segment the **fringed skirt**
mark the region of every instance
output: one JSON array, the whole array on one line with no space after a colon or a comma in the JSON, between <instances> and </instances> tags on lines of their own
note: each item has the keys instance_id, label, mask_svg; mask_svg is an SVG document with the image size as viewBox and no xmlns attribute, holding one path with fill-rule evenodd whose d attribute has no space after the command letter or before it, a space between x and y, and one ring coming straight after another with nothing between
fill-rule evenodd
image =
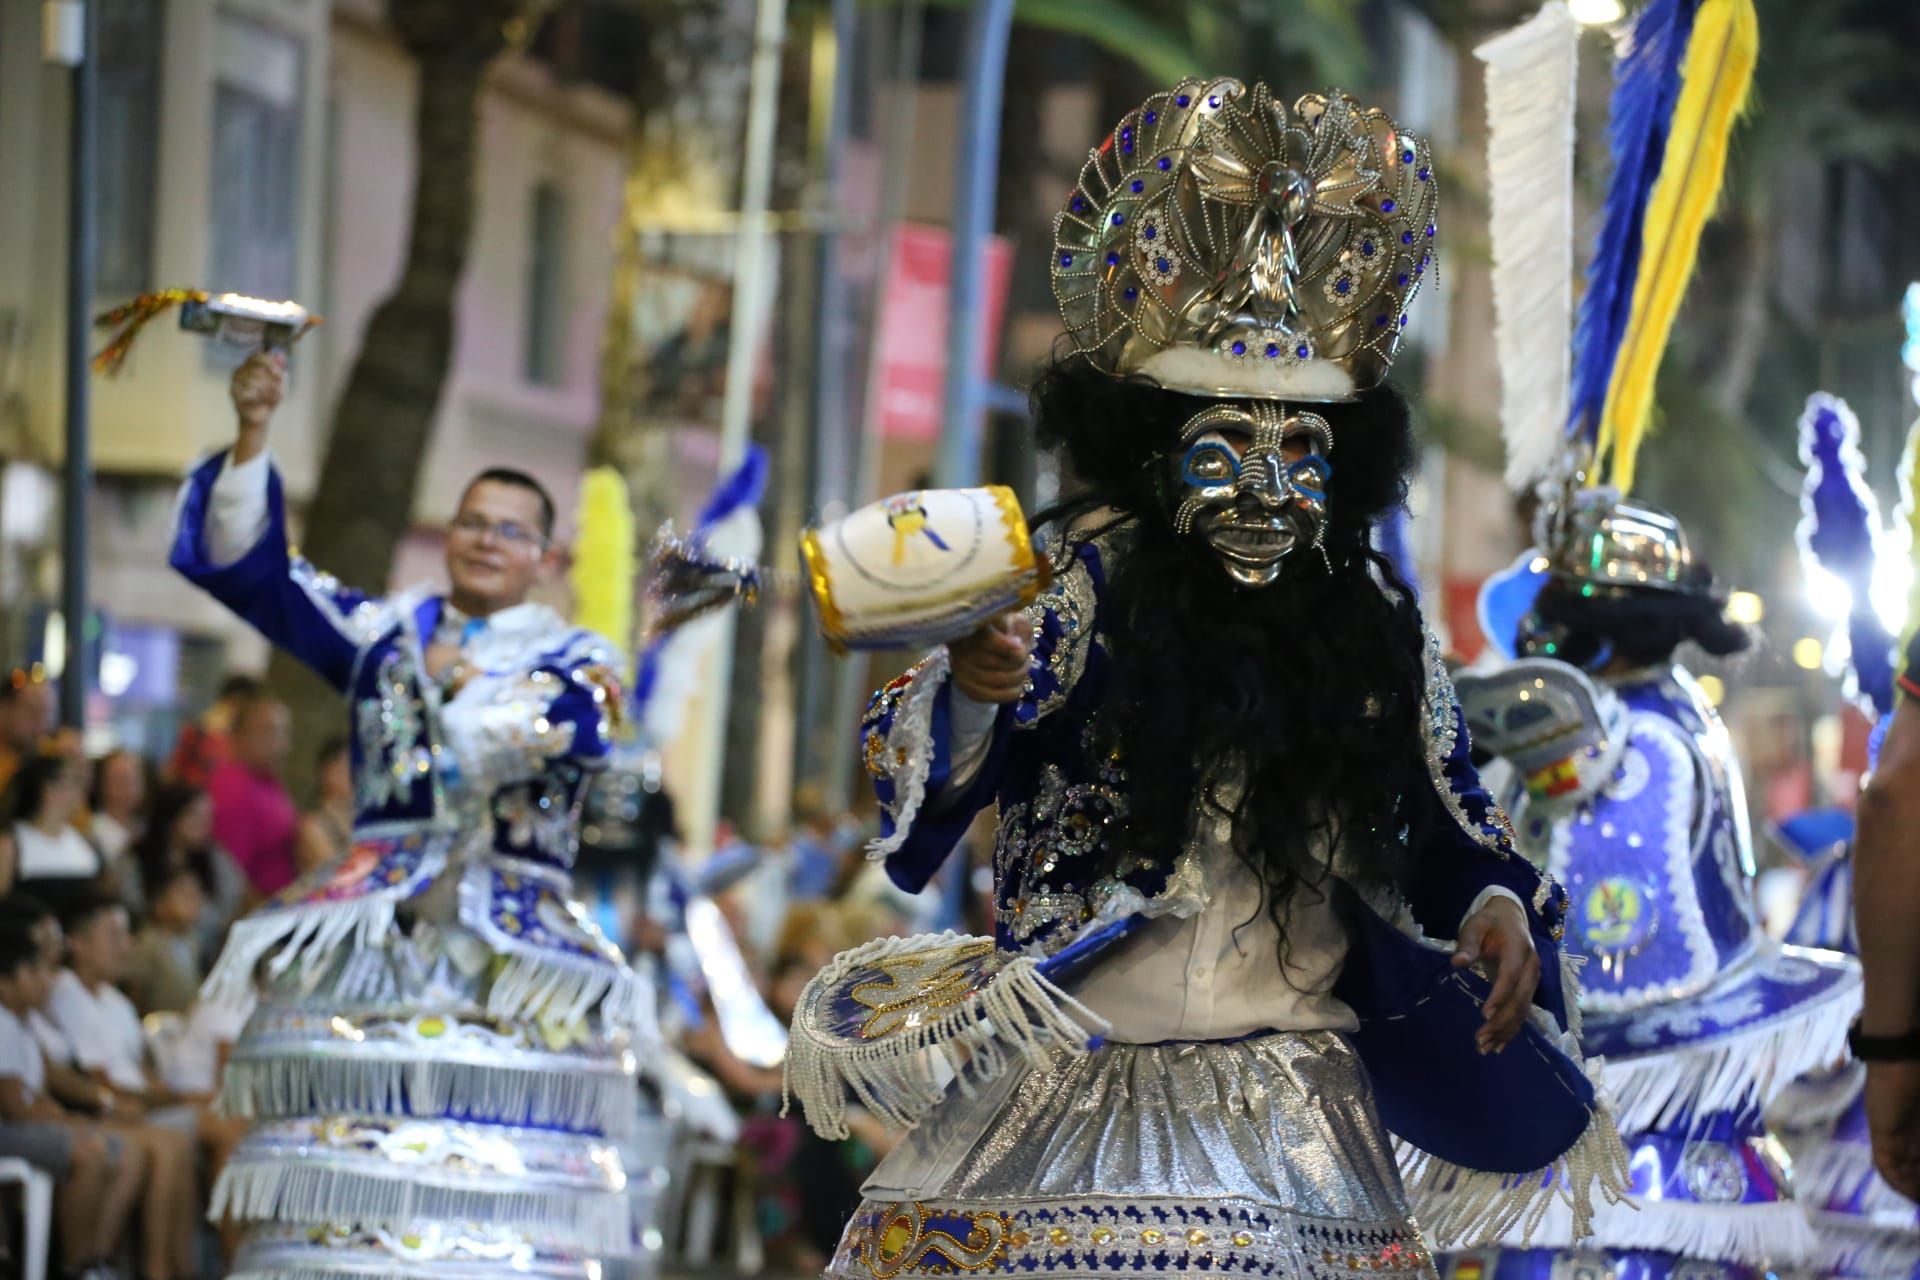
<instances>
[{"instance_id":1,"label":"fringed skirt","mask_svg":"<svg viewBox=\"0 0 1920 1280\"><path fill-rule=\"evenodd\" d=\"M1143 1275L1178 1278L1235 1275L1333 1280L1387 1275L1430 1279L1434 1267L1409 1213L1392 1152L1357 1054L1338 1032L1272 1033L1239 1041L1151 1045L1108 1044L1086 1057L1058 1053L1050 1070L1012 1071L969 1097L957 1090L925 1117L874 1172L826 1274L860 1280L964 1273L1036 1275L1055 1280Z\"/></svg>"}]
</instances>

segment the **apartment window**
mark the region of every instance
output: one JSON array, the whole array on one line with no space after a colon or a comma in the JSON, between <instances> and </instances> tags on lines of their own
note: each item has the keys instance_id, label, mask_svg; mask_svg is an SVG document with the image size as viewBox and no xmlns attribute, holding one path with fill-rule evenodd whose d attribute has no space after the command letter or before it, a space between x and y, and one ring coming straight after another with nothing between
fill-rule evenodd
<instances>
[{"instance_id":1,"label":"apartment window","mask_svg":"<svg viewBox=\"0 0 1920 1280\"><path fill-rule=\"evenodd\" d=\"M565 246L568 216L566 194L554 183L541 183L533 189L529 222L529 247L523 365L526 381L539 386L558 386L564 381L565 301Z\"/></svg>"},{"instance_id":2,"label":"apartment window","mask_svg":"<svg viewBox=\"0 0 1920 1280\"><path fill-rule=\"evenodd\" d=\"M112 299L144 292L152 287L152 241L157 169L160 63L164 13L160 0L99 0L98 25L97 246L96 291Z\"/></svg>"},{"instance_id":3,"label":"apartment window","mask_svg":"<svg viewBox=\"0 0 1920 1280\"><path fill-rule=\"evenodd\" d=\"M210 287L277 299L293 297L296 289L297 215L304 49L298 37L263 25L221 15L216 31L216 75L212 158Z\"/></svg>"}]
</instances>

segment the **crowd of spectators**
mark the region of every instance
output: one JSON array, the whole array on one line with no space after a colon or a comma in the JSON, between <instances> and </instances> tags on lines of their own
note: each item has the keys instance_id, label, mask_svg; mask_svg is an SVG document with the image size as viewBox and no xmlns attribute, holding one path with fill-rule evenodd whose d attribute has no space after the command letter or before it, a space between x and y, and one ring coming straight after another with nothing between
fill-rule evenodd
<instances>
[{"instance_id":1,"label":"crowd of spectators","mask_svg":"<svg viewBox=\"0 0 1920 1280\"><path fill-rule=\"evenodd\" d=\"M308 868L338 853L351 827L344 744L330 744L318 762L317 806L303 817L287 785L288 723L286 708L250 678L231 678L209 711L184 731L166 764L158 770L128 750L89 759L78 735L53 730L52 686L23 671L0 685L0 1155L22 1158L55 1179L55 1274L101 1280L128 1274L167 1280L221 1273L225 1241L204 1226L207 1188L245 1129L212 1105L226 1046L236 1037L243 1012L203 1005L200 984L234 920ZM0 1257L18 1250L19 1242L0 1237Z\"/></svg>"}]
</instances>

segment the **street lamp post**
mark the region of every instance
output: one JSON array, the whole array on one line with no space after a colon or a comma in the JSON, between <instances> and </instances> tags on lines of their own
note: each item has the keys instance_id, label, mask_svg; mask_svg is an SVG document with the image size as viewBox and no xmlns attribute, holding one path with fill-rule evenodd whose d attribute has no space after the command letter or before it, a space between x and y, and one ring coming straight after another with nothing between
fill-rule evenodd
<instances>
[{"instance_id":1,"label":"street lamp post","mask_svg":"<svg viewBox=\"0 0 1920 1280\"><path fill-rule=\"evenodd\" d=\"M89 681L85 659L88 637L88 507L92 481L89 438L89 353L96 242L95 195L98 7L83 0L44 0L43 29L45 59L72 68L69 144L69 231L67 289L61 610L64 618L64 661L60 686L61 723L77 730L84 726Z\"/></svg>"}]
</instances>

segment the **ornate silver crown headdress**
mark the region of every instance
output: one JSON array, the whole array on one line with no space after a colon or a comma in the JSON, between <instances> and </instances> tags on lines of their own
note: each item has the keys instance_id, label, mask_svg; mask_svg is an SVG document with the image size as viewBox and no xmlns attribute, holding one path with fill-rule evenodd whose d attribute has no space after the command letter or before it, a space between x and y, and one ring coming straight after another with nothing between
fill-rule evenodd
<instances>
[{"instance_id":1,"label":"ornate silver crown headdress","mask_svg":"<svg viewBox=\"0 0 1920 1280\"><path fill-rule=\"evenodd\" d=\"M1382 381L1398 346L1408 304L1435 262L1437 187L1427 144L1341 92L1301 97L1290 112L1262 85L1217 79L1185 81L1126 115L1090 158L1056 223L1052 283L1067 328L1078 349L1113 376L1143 375L1169 389L1201 395L1299 401L1344 401Z\"/></svg>"}]
</instances>

